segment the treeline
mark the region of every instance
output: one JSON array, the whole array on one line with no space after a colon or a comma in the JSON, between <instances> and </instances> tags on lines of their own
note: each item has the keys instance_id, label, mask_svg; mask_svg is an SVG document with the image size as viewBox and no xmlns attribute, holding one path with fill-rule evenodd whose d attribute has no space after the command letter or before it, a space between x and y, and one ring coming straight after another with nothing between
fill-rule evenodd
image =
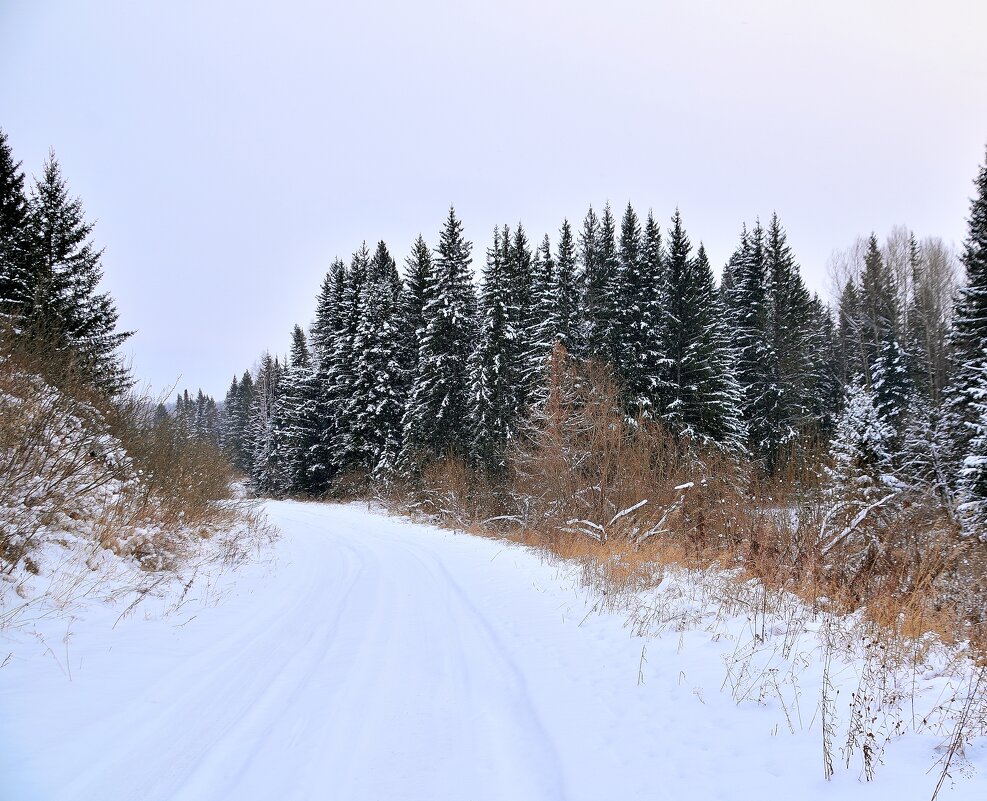
<instances>
[{"instance_id":1,"label":"treeline","mask_svg":"<svg viewBox=\"0 0 987 801\"><path fill-rule=\"evenodd\" d=\"M234 379L225 402L223 447L262 493L321 495L345 477L362 476L379 486L415 478L431 460L454 457L491 477L506 469L508 453L548 397L546 365L558 347L576 362L608 364L619 383L623 413L636 426L660 426L685 448L712 450L751 465L758 476L772 478L829 454L829 477L851 495L880 495L879 487L922 485L963 522L967 533L982 534L987 482L987 166L979 174L963 258L967 282L957 295L951 254L937 239L921 242L896 229L883 247L874 235L838 259L840 291L835 309L807 290L778 216L744 229L718 286L703 244L694 249L677 210L663 231L651 213L642 221L629 204L618 221L608 204L600 216L591 208L576 231L566 220L554 245L547 236L534 246L522 225L495 227L477 287L472 269L472 248L451 208L434 251L419 236L400 275L394 258L383 241L371 253L365 244L347 262L334 261L320 289L309 334L296 325L287 359L264 355L257 372Z\"/></svg>"},{"instance_id":2,"label":"treeline","mask_svg":"<svg viewBox=\"0 0 987 801\"><path fill-rule=\"evenodd\" d=\"M169 426L179 435L189 440L207 443L219 449L223 438L223 420L221 411L214 398L204 393L200 388L194 397L186 390L177 394L173 410L169 410L165 403L158 403L155 409L153 420L155 427Z\"/></svg>"}]
</instances>

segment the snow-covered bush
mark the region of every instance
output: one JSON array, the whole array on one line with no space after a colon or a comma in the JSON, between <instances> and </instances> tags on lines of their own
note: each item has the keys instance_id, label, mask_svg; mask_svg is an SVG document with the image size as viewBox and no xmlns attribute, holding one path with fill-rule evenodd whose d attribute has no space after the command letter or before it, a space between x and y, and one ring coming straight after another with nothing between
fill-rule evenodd
<instances>
[{"instance_id":1,"label":"snow-covered bush","mask_svg":"<svg viewBox=\"0 0 987 801\"><path fill-rule=\"evenodd\" d=\"M8 574L24 559L30 569L30 553L47 539L88 526L119 502L136 477L132 463L118 440L112 436L103 415L93 404L63 393L38 376L22 371L8 356L0 356L0 561Z\"/></svg>"}]
</instances>

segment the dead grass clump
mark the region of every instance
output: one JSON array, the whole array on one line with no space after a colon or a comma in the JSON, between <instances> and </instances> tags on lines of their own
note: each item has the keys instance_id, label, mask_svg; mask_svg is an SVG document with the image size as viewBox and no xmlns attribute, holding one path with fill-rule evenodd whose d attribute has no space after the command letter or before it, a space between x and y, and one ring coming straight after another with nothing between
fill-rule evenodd
<instances>
[{"instance_id":1,"label":"dead grass clump","mask_svg":"<svg viewBox=\"0 0 987 801\"><path fill-rule=\"evenodd\" d=\"M33 345L0 332L0 571L9 575L20 565L28 574L43 571L43 562L34 552L71 534L136 562L146 570L166 570L178 568L197 540L233 530L246 536L260 525L242 505L231 501L232 470L214 444L185 436L170 420L154 421L154 402L138 396L109 397L87 383L68 356L43 345Z\"/></svg>"}]
</instances>

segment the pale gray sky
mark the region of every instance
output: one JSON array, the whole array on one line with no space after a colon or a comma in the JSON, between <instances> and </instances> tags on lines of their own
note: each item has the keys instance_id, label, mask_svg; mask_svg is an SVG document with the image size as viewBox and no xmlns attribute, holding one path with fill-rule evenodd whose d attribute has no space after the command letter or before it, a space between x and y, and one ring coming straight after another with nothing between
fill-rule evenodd
<instances>
[{"instance_id":1,"label":"pale gray sky","mask_svg":"<svg viewBox=\"0 0 987 801\"><path fill-rule=\"evenodd\" d=\"M123 325L140 331L130 342L136 374L161 389L175 380L222 396L232 374L252 364L262 349L286 350L292 323L310 321L319 284L332 258L383 238L401 261L420 230L432 246L450 201L455 204L480 257L495 223L523 221L533 240L609 199L619 211L630 199L641 214L652 206L663 225L678 204L693 242L704 240L717 267L730 255L742 222L779 211L810 286L824 291L827 257L862 233L906 223L918 233L961 242L974 177L987 145L987 1L841 0L517 1L326 2L0 0L0 124L29 173L38 172L49 146L54 147L73 191L82 197L105 252L106 284L118 300Z\"/></svg>"}]
</instances>

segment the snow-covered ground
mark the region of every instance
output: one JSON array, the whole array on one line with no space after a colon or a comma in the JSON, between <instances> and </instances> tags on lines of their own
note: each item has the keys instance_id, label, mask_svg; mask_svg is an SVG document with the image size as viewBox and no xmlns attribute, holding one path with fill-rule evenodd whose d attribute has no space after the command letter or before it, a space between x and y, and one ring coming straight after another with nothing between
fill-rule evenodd
<instances>
[{"instance_id":1,"label":"snow-covered ground","mask_svg":"<svg viewBox=\"0 0 987 801\"><path fill-rule=\"evenodd\" d=\"M772 622L770 633L789 648L755 649L745 661L742 630L764 623L724 621L721 627L670 625L688 594L670 584L681 603L672 616L654 594L639 606L632 626L626 612L600 613L600 598L581 587L574 567L550 563L520 547L416 525L368 511L365 506L268 503L269 516L283 533L268 555L237 571L197 578L185 593L179 584L125 613L129 599L83 604L69 617L47 619L0 637L0 659L13 652L0 673L0 798L4 801L82 801L364 799L739 799L928 799L937 781L940 735L907 734L888 744L873 782L863 781L858 754L845 769L842 734L833 745L836 774L824 781L818 691L770 663L803 659L809 675L823 658ZM941 798L987 799L987 751L983 738L973 743ZM933 697L949 690L949 680L932 672L916 678ZM634 636L642 621L664 632L656 637Z\"/></svg>"}]
</instances>

